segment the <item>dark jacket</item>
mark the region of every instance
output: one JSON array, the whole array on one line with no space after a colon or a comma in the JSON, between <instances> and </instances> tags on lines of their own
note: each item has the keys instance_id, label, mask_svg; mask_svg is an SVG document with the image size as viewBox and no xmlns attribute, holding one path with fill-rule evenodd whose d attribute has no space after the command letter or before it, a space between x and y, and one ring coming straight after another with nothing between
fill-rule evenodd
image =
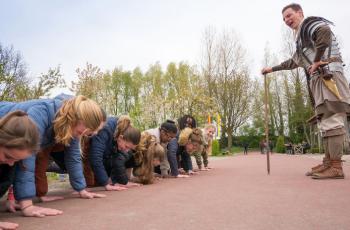
<instances>
[{"instance_id":1,"label":"dark jacket","mask_svg":"<svg viewBox=\"0 0 350 230\"><path fill-rule=\"evenodd\" d=\"M31 100L17 103L13 102L0 102L0 117L4 116L8 113L13 111L20 110L26 112L28 115L36 125L40 134L40 145L41 149L54 145L55 141L53 129L53 123L56 114L65 99L71 98L72 96L62 94L52 99L45 99ZM16 163L16 175L14 181L14 192L16 200L30 199L36 196L35 181L35 155L34 155L22 161L22 165ZM71 186L77 191L85 190L86 184L83 172L80 151L79 139L73 138L69 146L66 146L64 152L64 159L66 168L69 175Z\"/></svg>"},{"instance_id":2,"label":"dark jacket","mask_svg":"<svg viewBox=\"0 0 350 230\"><path fill-rule=\"evenodd\" d=\"M181 165L183 169L187 172L190 170L192 171L193 169L192 160L191 162L191 157L187 152L185 146L180 146L179 145L177 154L181 156Z\"/></svg>"},{"instance_id":3,"label":"dark jacket","mask_svg":"<svg viewBox=\"0 0 350 230\"><path fill-rule=\"evenodd\" d=\"M117 183L122 184L128 184L128 179L126 169L134 167L133 157L131 153L122 153L117 151L117 147L114 138L114 133L116 129L118 120L116 117L109 117L105 125L99 132L99 133L91 138L89 149L89 160L95 175L98 183L103 186L107 185L109 177L110 176L113 184Z\"/></svg>"},{"instance_id":4,"label":"dark jacket","mask_svg":"<svg viewBox=\"0 0 350 230\"><path fill-rule=\"evenodd\" d=\"M180 165L187 173L190 169L192 172L193 168L191 157L187 152L185 146L181 146L178 144L180 132L179 131L176 137L177 145L177 155L180 156L181 160L180 161Z\"/></svg>"},{"instance_id":5,"label":"dark jacket","mask_svg":"<svg viewBox=\"0 0 350 230\"><path fill-rule=\"evenodd\" d=\"M111 158L114 151L113 148L114 137L113 139L114 134L117 124L117 118L113 117L109 117L105 125L99 132L99 133L91 138L89 152L89 160L97 180L100 185L104 186L108 184L109 174L108 170L106 170L106 165L110 164Z\"/></svg>"},{"instance_id":6,"label":"dark jacket","mask_svg":"<svg viewBox=\"0 0 350 230\"><path fill-rule=\"evenodd\" d=\"M179 174L178 169L178 165L176 155L177 155L178 145L178 140L175 138L174 138L170 140L167 146L167 156L171 171L171 175L173 176L177 176Z\"/></svg>"},{"instance_id":7,"label":"dark jacket","mask_svg":"<svg viewBox=\"0 0 350 230\"><path fill-rule=\"evenodd\" d=\"M5 194L10 186L13 182L15 172L15 168L14 166L10 166L6 164L1 164L0 167L0 198Z\"/></svg>"},{"instance_id":8,"label":"dark jacket","mask_svg":"<svg viewBox=\"0 0 350 230\"><path fill-rule=\"evenodd\" d=\"M125 153L124 153L117 151L114 155L113 153L111 165L112 163L111 172L111 179L113 184L117 184L116 183L125 185L127 184L129 180L127 174L127 168L131 168L135 167L135 164L133 155L131 152Z\"/></svg>"}]
</instances>

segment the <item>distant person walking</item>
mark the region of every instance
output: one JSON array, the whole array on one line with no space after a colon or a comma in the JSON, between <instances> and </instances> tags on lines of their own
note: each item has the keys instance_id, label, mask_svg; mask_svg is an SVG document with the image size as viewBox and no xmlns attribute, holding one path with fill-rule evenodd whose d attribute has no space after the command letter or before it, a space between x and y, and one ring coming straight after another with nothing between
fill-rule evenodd
<instances>
[{"instance_id":1,"label":"distant person walking","mask_svg":"<svg viewBox=\"0 0 350 230\"><path fill-rule=\"evenodd\" d=\"M247 155L248 153L248 149L249 145L248 142L244 142L243 144L244 150L244 155Z\"/></svg>"}]
</instances>

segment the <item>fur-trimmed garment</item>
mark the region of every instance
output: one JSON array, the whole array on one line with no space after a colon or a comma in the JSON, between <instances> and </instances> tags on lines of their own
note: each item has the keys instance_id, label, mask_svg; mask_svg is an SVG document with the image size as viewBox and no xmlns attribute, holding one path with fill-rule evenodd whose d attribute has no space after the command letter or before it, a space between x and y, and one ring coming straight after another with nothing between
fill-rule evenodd
<instances>
[{"instance_id":1,"label":"fur-trimmed garment","mask_svg":"<svg viewBox=\"0 0 350 230\"><path fill-rule=\"evenodd\" d=\"M273 71L286 70L290 70L299 67L304 68L307 77L309 90L311 99L314 105L315 112L319 119L321 119L321 131L327 136L328 131L332 132L328 135L341 135L345 132L341 130L336 131L330 131L344 128L344 117L346 112L350 112L350 95L349 84L343 73L343 67L337 41L329 26L330 22L320 17L309 17L302 22L296 35L296 40L297 48L292 58L272 68ZM326 86L324 80L320 71L316 71L311 75L307 72L312 63L322 60L327 60L330 58L337 58L335 62L333 62L321 68L327 68L332 75L332 79L336 84L340 97L335 96ZM328 119L334 115L335 117Z\"/></svg>"}]
</instances>

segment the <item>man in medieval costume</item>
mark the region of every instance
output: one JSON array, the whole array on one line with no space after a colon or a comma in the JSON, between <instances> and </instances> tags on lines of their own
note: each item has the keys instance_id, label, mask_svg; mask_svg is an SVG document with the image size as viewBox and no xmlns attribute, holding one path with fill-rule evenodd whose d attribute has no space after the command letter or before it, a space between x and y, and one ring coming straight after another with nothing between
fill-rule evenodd
<instances>
[{"instance_id":1,"label":"man in medieval costume","mask_svg":"<svg viewBox=\"0 0 350 230\"><path fill-rule=\"evenodd\" d=\"M276 71L293 69L300 67L304 68L307 80L309 93L318 121L324 147L325 155L323 159L323 163L312 168L306 175L315 179L340 178L344 178L342 163L343 144L346 131L345 123L346 115L350 108L350 94L349 85L343 73L343 64L337 40L330 28L333 23L321 17L309 17L305 18L301 6L293 3L284 7L282 11L283 19L287 26L293 29L296 43L296 50L293 56L288 60L283 62L279 65L272 67L266 67L262 69L262 75Z\"/></svg>"}]
</instances>

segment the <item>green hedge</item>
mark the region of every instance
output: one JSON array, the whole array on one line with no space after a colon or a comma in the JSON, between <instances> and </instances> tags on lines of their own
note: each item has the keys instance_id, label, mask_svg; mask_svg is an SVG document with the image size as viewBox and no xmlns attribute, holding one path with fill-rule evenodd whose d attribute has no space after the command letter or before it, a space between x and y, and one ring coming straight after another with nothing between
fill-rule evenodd
<instances>
[{"instance_id":1,"label":"green hedge","mask_svg":"<svg viewBox=\"0 0 350 230\"><path fill-rule=\"evenodd\" d=\"M212 155L215 156L220 155L220 148L219 141L217 140L213 140L212 147Z\"/></svg>"},{"instance_id":2,"label":"green hedge","mask_svg":"<svg viewBox=\"0 0 350 230\"><path fill-rule=\"evenodd\" d=\"M310 152L313 153L320 153L320 151L318 147L314 148L311 148Z\"/></svg>"},{"instance_id":3,"label":"green hedge","mask_svg":"<svg viewBox=\"0 0 350 230\"><path fill-rule=\"evenodd\" d=\"M279 136L277 139L276 148L276 152L279 153L285 153L284 137L285 136Z\"/></svg>"}]
</instances>

